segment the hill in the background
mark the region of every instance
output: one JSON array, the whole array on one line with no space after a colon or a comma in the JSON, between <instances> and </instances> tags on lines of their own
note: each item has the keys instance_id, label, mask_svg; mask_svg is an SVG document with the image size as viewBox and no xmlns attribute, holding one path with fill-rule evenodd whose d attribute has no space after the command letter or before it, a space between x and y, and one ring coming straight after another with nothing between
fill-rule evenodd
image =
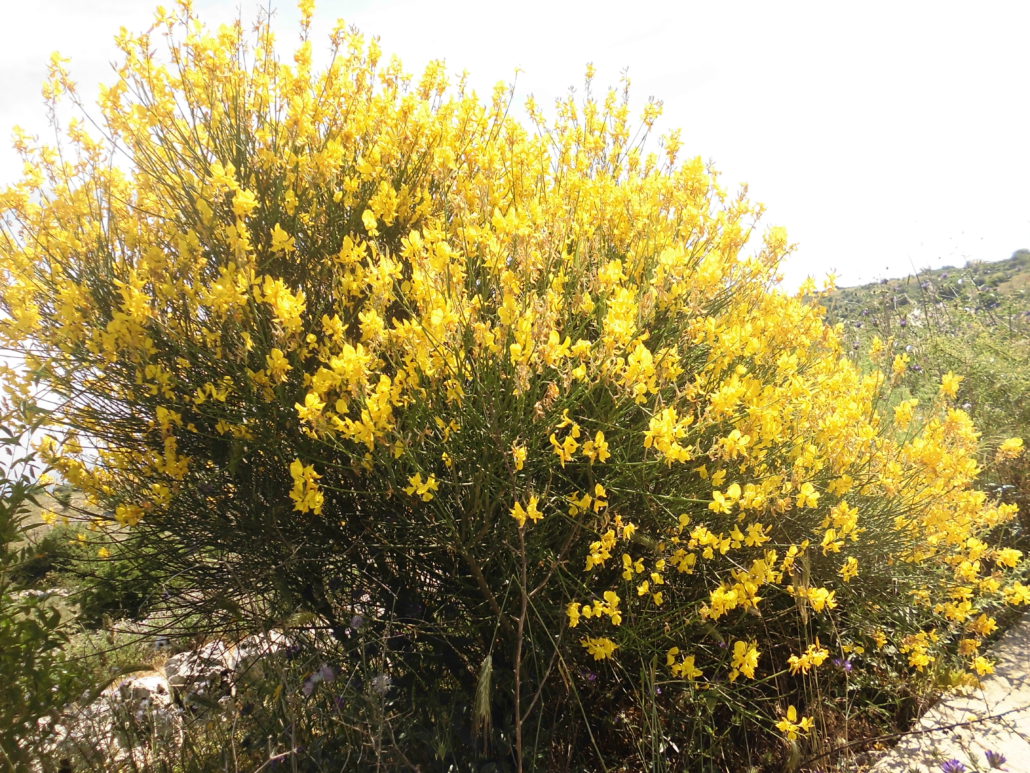
<instances>
[{"instance_id":1,"label":"hill in the background","mask_svg":"<svg viewBox=\"0 0 1030 773\"><path fill-rule=\"evenodd\" d=\"M827 309L827 320L832 323L854 320L887 306L892 312L904 314L905 309L930 300L954 304L978 310L988 310L1004 307L1010 310L1030 312L1030 250L1022 249L1015 252L1010 258L993 262L970 261L963 268L947 267L924 270L900 279L886 279L861 286L841 288L824 296L821 301Z\"/></svg>"}]
</instances>

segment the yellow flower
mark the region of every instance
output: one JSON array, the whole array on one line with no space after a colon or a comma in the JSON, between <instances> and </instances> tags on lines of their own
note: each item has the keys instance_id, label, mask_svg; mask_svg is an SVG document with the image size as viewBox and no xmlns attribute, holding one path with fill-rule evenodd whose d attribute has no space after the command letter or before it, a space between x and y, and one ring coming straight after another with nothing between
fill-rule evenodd
<instances>
[{"instance_id":1,"label":"yellow flower","mask_svg":"<svg viewBox=\"0 0 1030 773\"><path fill-rule=\"evenodd\" d=\"M1005 589L1006 600L1009 604L1016 605L1030 605L1030 587L1020 582L1016 582Z\"/></svg>"},{"instance_id":2,"label":"yellow flower","mask_svg":"<svg viewBox=\"0 0 1030 773\"><path fill-rule=\"evenodd\" d=\"M556 434L552 433L549 438L555 453L560 459L563 468L567 462L572 460L575 453L579 446L578 442L571 434L565 437L563 441L559 442L556 438Z\"/></svg>"},{"instance_id":3,"label":"yellow flower","mask_svg":"<svg viewBox=\"0 0 1030 773\"><path fill-rule=\"evenodd\" d=\"M599 637L595 638L586 638L581 640L581 644L595 660L601 660L611 658L618 645L608 638L604 637Z\"/></svg>"},{"instance_id":4,"label":"yellow flower","mask_svg":"<svg viewBox=\"0 0 1030 773\"><path fill-rule=\"evenodd\" d=\"M640 559L635 560L628 554L624 553L622 556L623 570L622 577L627 580L632 580L635 574L644 573L644 562Z\"/></svg>"},{"instance_id":5,"label":"yellow flower","mask_svg":"<svg viewBox=\"0 0 1030 773\"><path fill-rule=\"evenodd\" d=\"M913 417L914 409L918 404L918 399L911 399L900 402L894 409L895 421L900 428L904 429L910 424Z\"/></svg>"},{"instance_id":6,"label":"yellow flower","mask_svg":"<svg viewBox=\"0 0 1030 773\"><path fill-rule=\"evenodd\" d=\"M361 215L362 222L369 236L376 237L379 233L377 220L374 213L369 209L365 209Z\"/></svg>"},{"instance_id":7,"label":"yellow flower","mask_svg":"<svg viewBox=\"0 0 1030 773\"><path fill-rule=\"evenodd\" d=\"M280 348L273 348L270 353L266 358L266 364L269 374L274 381L281 381L285 380L287 371L292 370L292 366Z\"/></svg>"},{"instance_id":8,"label":"yellow flower","mask_svg":"<svg viewBox=\"0 0 1030 773\"><path fill-rule=\"evenodd\" d=\"M1016 567L1023 554L1019 550L1011 548L1004 548L995 552L995 559L1000 565L1012 568Z\"/></svg>"},{"instance_id":9,"label":"yellow flower","mask_svg":"<svg viewBox=\"0 0 1030 773\"><path fill-rule=\"evenodd\" d=\"M290 235L283 229L279 223L276 223L271 234L271 249L273 253L288 253L296 250L296 245L294 237Z\"/></svg>"},{"instance_id":10,"label":"yellow flower","mask_svg":"<svg viewBox=\"0 0 1030 773\"><path fill-rule=\"evenodd\" d=\"M511 511L511 516L517 521L519 526L523 527L527 519L533 520L535 522L541 520L543 516L537 507L539 501L537 496L531 496L528 503L527 507L524 508L520 502L516 502Z\"/></svg>"},{"instance_id":11,"label":"yellow flower","mask_svg":"<svg viewBox=\"0 0 1030 773\"><path fill-rule=\"evenodd\" d=\"M947 397L954 398L957 394L960 384L963 378L949 371L942 377L939 390L941 395Z\"/></svg>"},{"instance_id":12,"label":"yellow flower","mask_svg":"<svg viewBox=\"0 0 1030 773\"><path fill-rule=\"evenodd\" d=\"M848 582L858 575L858 560L854 557L848 557L844 563L840 570L840 575L844 582Z\"/></svg>"},{"instance_id":13,"label":"yellow flower","mask_svg":"<svg viewBox=\"0 0 1030 773\"><path fill-rule=\"evenodd\" d=\"M609 450L609 446L602 431L598 431L593 440L586 441L583 445L582 451L592 462L595 461L605 462L611 455Z\"/></svg>"},{"instance_id":14,"label":"yellow flower","mask_svg":"<svg viewBox=\"0 0 1030 773\"><path fill-rule=\"evenodd\" d=\"M513 443L512 446L512 456L514 461L515 469L519 471L523 470L527 455L527 449L524 445Z\"/></svg>"},{"instance_id":15,"label":"yellow flower","mask_svg":"<svg viewBox=\"0 0 1030 773\"><path fill-rule=\"evenodd\" d=\"M684 656L681 660L677 658L681 650L677 647L672 647L667 653L667 665L674 676L687 679L692 681L703 675L702 671L695 666L695 655Z\"/></svg>"},{"instance_id":16,"label":"yellow flower","mask_svg":"<svg viewBox=\"0 0 1030 773\"><path fill-rule=\"evenodd\" d=\"M804 507L813 508L817 506L820 495L811 483L805 482L801 487L796 499L798 507Z\"/></svg>"},{"instance_id":17,"label":"yellow flower","mask_svg":"<svg viewBox=\"0 0 1030 773\"><path fill-rule=\"evenodd\" d=\"M802 717L799 723L797 710L794 705L790 705L786 713L785 717L776 723L776 727L791 741L796 741L800 734L807 734L814 726L814 721L812 717Z\"/></svg>"},{"instance_id":18,"label":"yellow flower","mask_svg":"<svg viewBox=\"0 0 1030 773\"><path fill-rule=\"evenodd\" d=\"M1024 442L1022 438L1014 437L1006 440L999 445L996 456L1000 460L1014 459L1020 456L1024 451Z\"/></svg>"},{"instance_id":19,"label":"yellow flower","mask_svg":"<svg viewBox=\"0 0 1030 773\"><path fill-rule=\"evenodd\" d=\"M319 516L322 512L324 501L324 496L319 487L317 482L321 477L315 470L314 465L305 465L298 459L291 462L290 471L293 482L293 487L290 493L290 497L294 502L294 509L300 512L312 512Z\"/></svg>"},{"instance_id":20,"label":"yellow flower","mask_svg":"<svg viewBox=\"0 0 1030 773\"><path fill-rule=\"evenodd\" d=\"M132 504L121 504L116 507L115 512L115 517L118 523L127 526L136 526L143 517L144 512L143 508L138 505Z\"/></svg>"},{"instance_id":21,"label":"yellow flower","mask_svg":"<svg viewBox=\"0 0 1030 773\"><path fill-rule=\"evenodd\" d=\"M738 483L733 483L727 489L725 494L717 490L713 491L713 501L709 503L708 508L714 512L719 513L730 513L741 496L741 489Z\"/></svg>"},{"instance_id":22,"label":"yellow flower","mask_svg":"<svg viewBox=\"0 0 1030 773\"><path fill-rule=\"evenodd\" d=\"M249 216L257 206L257 198L253 191L246 190L240 190L235 195L233 199L233 210L236 217L242 220Z\"/></svg>"},{"instance_id":23,"label":"yellow flower","mask_svg":"<svg viewBox=\"0 0 1030 773\"><path fill-rule=\"evenodd\" d=\"M580 605L576 602L570 602L567 606L567 615L569 619L569 626L574 627L578 626L580 618Z\"/></svg>"},{"instance_id":24,"label":"yellow flower","mask_svg":"<svg viewBox=\"0 0 1030 773\"><path fill-rule=\"evenodd\" d=\"M730 681L735 681L739 674L743 674L749 678L753 678L760 654L755 642L736 641L733 646L732 661L732 669L729 676Z\"/></svg>"},{"instance_id":25,"label":"yellow flower","mask_svg":"<svg viewBox=\"0 0 1030 773\"><path fill-rule=\"evenodd\" d=\"M801 656L791 655L788 659L789 666L792 674L796 674L799 672L807 674L811 668L820 666L826 660L829 655L829 651L819 645L818 639L815 644L809 646Z\"/></svg>"},{"instance_id":26,"label":"yellow flower","mask_svg":"<svg viewBox=\"0 0 1030 773\"><path fill-rule=\"evenodd\" d=\"M994 673L994 663L982 656L977 656L973 661L972 665L977 674L981 676L988 675Z\"/></svg>"},{"instance_id":27,"label":"yellow flower","mask_svg":"<svg viewBox=\"0 0 1030 773\"><path fill-rule=\"evenodd\" d=\"M420 473L408 478L409 485L404 488L405 493L419 498L425 502L431 501L434 497L436 492L439 488L439 483L432 473L427 479L423 480Z\"/></svg>"}]
</instances>

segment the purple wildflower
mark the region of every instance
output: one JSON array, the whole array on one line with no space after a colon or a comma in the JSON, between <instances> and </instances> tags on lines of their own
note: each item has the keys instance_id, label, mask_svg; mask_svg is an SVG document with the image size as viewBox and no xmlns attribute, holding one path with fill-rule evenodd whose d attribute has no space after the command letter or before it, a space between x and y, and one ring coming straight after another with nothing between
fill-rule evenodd
<instances>
[{"instance_id":1,"label":"purple wildflower","mask_svg":"<svg viewBox=\"0 0 1030 773\"><path fill-rule=\"evenodd\" d=\"M941 765L941 773L964 773L967 771L967 767L957 759L951 759Z\"/></svg>"},{"instance_id":2,"label":"purple wildflower","mask_svg":"<svg viewBox=\"0 0 1030 773\"><path fill-rule=\"evenodd\" d=\"M991 768L1000 770L1007 760L1005 756L999 752L991 750L986 750L985 755L986 759Z\"/></svg>"},{"instance_id":3,"label":"purple wildflower","mask_svg":"<svg viewBox=\"0 0 1030 773\"><path fill-rule=\"evenodd\" d=\"M310 674L305 680L302 685L301 690L306 697L310 697L319 683L335 681L336 673L332 666L324 663L315 671Z\"/></svg>"},{"instance_id":4,"label":"purple wildflower","mask_svg":"<svg viewBox=\"0 0 1030 773\"><path fill-rule=\"evenodd\" d=\"M323 664L316 673L319 678L319 681L330 682L334 681L336 677L336 673L332 666L328 664Z\"/></svg>"}]
</instances>

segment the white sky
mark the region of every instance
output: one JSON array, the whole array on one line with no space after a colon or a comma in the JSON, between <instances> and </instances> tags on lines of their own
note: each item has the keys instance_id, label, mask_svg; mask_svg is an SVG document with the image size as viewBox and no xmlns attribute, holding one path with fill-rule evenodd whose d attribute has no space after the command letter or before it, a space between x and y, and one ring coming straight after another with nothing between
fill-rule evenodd
<instances>
[{"instance_id":1,"label":"white sky","mask_svg":"<svg viewBox=\"0 0 1030 773\"><path fill-rule=\"evenodd\" d=\"M728 185L748 181L752 197L767 204L766 224L784 224L799 248L784 266L788 285L835 270L844 286L925 267L1005 258L1018 248L1030 247L1030 56L1027 52L1030 3L917 1L683 0L679 2L532 0L504 4L486 0L320 0L316 18L324 30L339 16L380 38L386 54L397 53L414 72L431 58L444 58L453 72L467 71L482 95L498 80L511 80L518 67L518 101L532 93L544 107L581 81L588 61L599 69L594 88L616 83L621 70L628 68L636 98L659 97L666 106L660 129L683 128L684 152L713 160ZM15 123L37 132L45 126L39 90L53 49L72 58L71 70L86 97L95 94L95 84L111 80L112 38L121 25L137 31L148 25L154 0L0 0L0 184L12 181L19 164L5 139ZM293 0L194 0L202 18L225 22L241 8L246 20L268 2L279 9L280 41L292 43L296 16Z\"/></svg>"}]
</instances>

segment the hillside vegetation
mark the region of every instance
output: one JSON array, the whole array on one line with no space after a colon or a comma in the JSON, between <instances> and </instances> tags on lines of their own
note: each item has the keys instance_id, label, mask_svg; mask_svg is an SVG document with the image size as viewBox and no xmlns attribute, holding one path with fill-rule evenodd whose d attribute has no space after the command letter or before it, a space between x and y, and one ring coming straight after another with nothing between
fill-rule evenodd
<instances>
[{"instance_id":1,"label":"hillside vegetation","mask_svg":"<svg viewBox=\"0 0 1030 773\"><path fill-rule=\"evenodd\" d=\"M901 385L908 396L925 399L929 384L950 371L961 376L957 402L970 412L982 434L979 458L984 468L979 485L1008 501L1020 503L1023 532L1030 526L1030 479L1027 459L998 458L998 449L1009 436L1026 437L1030 426L1030 250L1018 250L1009 258L991 262L971 261L961 268L947 267L830 292L819 300L827 310L826 321L840 326L843 339L856 361L871 364L870 351L881 362L892 356L903 356L907 367Z\"/></svg>"},{"instance_id":2,"label":"hillside vegetation","mask_svg":"<svg viewBox=\"0 0 1030 773\"><path fill-rule=\"evenodd\" d=\"M821 300L828 310L827 318L830 323L860 321L886 308L899 312L918 308L923 303L943 303L985 311L1004 310L1014 313L1030 313L1030 250L1020 249L1009 258L995 261L969 261L963 268L947 267L923 270L902 278L886 279L864 285L837 289Z\"/></svg>"}]
</instances>

